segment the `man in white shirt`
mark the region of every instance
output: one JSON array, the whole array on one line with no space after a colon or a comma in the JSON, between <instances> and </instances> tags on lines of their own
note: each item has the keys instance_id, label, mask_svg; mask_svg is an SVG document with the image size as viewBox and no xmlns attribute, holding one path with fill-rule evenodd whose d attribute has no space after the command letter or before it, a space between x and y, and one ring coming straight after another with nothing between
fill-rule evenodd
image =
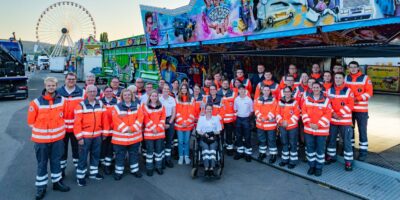
<instances>
[{"instance_id":1,"label":"man in white shirt","mask_svg":"<svg viewBox=\"0 0 400 200\"><path fill-rule=\"evenodd\" d=\"M237 115L236 126L236 143L237 151L234 157L235 161L245 157L246 161L249 162L251 161L252 148L251 147L251 136L250 117L253 112L253 102L250 97L246 96L246 89L244 85L239 85L239 96L235 98L234 105L234 109ZM243 145L243 137L245 141Z\"/></svg>"},{"instance_id":2,"label":"man in white shirt","mask_svg":"<svg viewBox=\"0 0 400 200\"><path fill-rule=\"evenodd\" d=\"M171 159L171 155L172 145L175 129L174 131L174 122L176 111L176 102L174 98L169 95L170 91L169 87L166 83L162 89L162 93L159 98L160 101L165 108L166 110L166 127L165 134L166 132L165 145L165 157L164 161L166 166L170 168L174 167Z\"/></svg>"},{"instance_id":3,"label":"man in white shirt","mask_svg":"<svg viewBox=\"0 0 400 200\"><path fill-rule=\"evenodd\" d=\"M148 95L153 89L153 84L149 82L147 83L146 84L145 89L146 93L141 96L140 99L141 104L145 104L146 103L148 99Z\"/></svg>"}]
</instances>

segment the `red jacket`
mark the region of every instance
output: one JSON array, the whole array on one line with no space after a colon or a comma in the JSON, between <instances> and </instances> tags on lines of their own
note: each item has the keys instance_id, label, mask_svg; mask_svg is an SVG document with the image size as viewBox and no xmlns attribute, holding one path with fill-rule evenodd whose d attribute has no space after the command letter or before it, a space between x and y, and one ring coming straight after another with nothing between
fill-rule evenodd
<instances>
[{"instance_id":1,"label":"red jacket","mask_svg":"<svg viewBox=\"0 0 400 200\"><path fill-rule=\"evenodd\" d=\"M144 130L144 139L147 140L154 140L163 139L165 138L166 118L166 111L164 106L160 105L154 108L146 104L143 104L144 122L145 127ZM153 131L156 130L156 132Z\"/></svg>"},{"instance_id":2,"label":"red jacket","mask_svg":"<svg viewBox=\"0 0 400 200\"><path fill-rule=\"evenodd\" d=\"M236 78L240 80L245 87L249 94L249 96L252 92L252 87L251 82L250 80L243 77L240 78ZM232 79L230 85L230 87L233 91L234 85L234 83L235 79Z\"/></svg>"},{"instance_id":3,"label":"red jacket","mask_svg":"<svg viewBox=\"0 0 400 200\"><path fill-rule=\"evenodd\" d=\"M354 94L355 98L354 107L354 112L368 112L368 103L369 99L373 96L373 89L372 82L368 76L363 74L360 72L356 73L358 74L351 74L346 76L345 79L345 85L351 89Z\"/></svg>"},{"instance_id":4,"label":"red jacket","mask_svg":"<svg viewBox=\"0 0 400 200\"><path fill-rule=\"evenodd\" d=\"M335 86L329 89L327 93L327 94L330 99L332 106L333 112L337 114L342 119L336 119L332 117L332 119L331 123L335 125L347 125L351 126L352 124L352 111L354 107L354 95L350 88L348 88L343 85L341 86Z\"/></svg>"},{"instance_id":5,"label":"red jacket","mask_svg":"<svg viewBox=\"0 0 400 200\"><path fill-rule=\"evenodd\" d=\"M95 138L101 136L106 129L106 134L110 133L109 132L109 127L108 118L106 113L106 109L102 102L98 100L95 100L95 106L91 105L87 99L76 106L75 110L74 133L77 140L84 138Z\"/></svg>"},{"instance_id":6,"label":"red jacket","mask_svg":"<svg viewBox=\"0 0 400 200\"><path fill-rule=\"evenodd\" d=\"M277 103L275 99L271 95L267 100L266 98L265 100L263 96L261 96L256 100L254 102L254 108L256 119L256 126L258 129L265 130L275 130L277 126L276 119L275 120L276 116ZM263 123L262 119L266 120Z\"/></svg>"},{"instance_id":7,"label":"red jacket","mask_svg":"<svg viewBox=\"0 0 400 200\"><path fill-rule=\"evenodd\" d=\"M321 95L319 99L314 99L312 95L307 97L304 102L302 106L302 117L304 125L304 133L319 136L329 136L329 130L332 112L331 104L330 103L329 98L325 97L321 91ZM310 126L310 123L316 124L319 128L317 130L313 130Z\"/></svg>"},{"instance_id":8,"label":"red jacket","mask_svg":"<svg viewBox=\"0 0 400 200\"><path fill-rule=\"evenodd\" d=\"M259 83L256 88L255 92L254 99L258 99L260 96L262 92L261 89L262 87L266 86L270 87L273 97L278 98L280 90L279 89L279 85L273 81L271 79L270 81L264 80L264 81Z\"/></svg>"},{"instance_id":9,"label":"red jacket","mask_svg":"<svg viewBox=\"0 0 400 200\"><path fill-rule=\"evenodd\" d=\"M109 126L109 130L104 130L103 132L103 136L108 137L108 136L112 136L113 124L112 118L112 114L114 107L114 105L116 105L118 100L114 96L110 102L107 102L105 97L104 96L101 100L105 106L106 110L106 115L108 120Z\"/></svg>"},{"instance_id":10,"label":"red jacket","mask_svg":"<svg viewBox=\"0 0 400 200\"><path fill-rule=\"evenodd\" d=\"M126 146L138 143L143 140L142 133L143 116L143 112L139 102L136 101L131 103L129 107L123 102L118 103L112 110L113 126L112 140L112 144Z\"/></svg>"},{"instance_id":11,"label":"red jacket","mask_svg":"<svg viewBox=\"0 0 400 200\"><path fill-rule=\"evenodd\" d=\"M234 101L238 94L229 89L228 90L224 96L222 89L218 91L217 95L222 96L222 106L223 114L222 119L224 124L231 123L235 121L236 121L236 113L234 109Z\"/></svg>"},{"instance_id":12,"label":"red jacket","mask_svg":"<svg viewBox=\"0 0 400 200\"><path fill-rule=\"evenodd\" d=\"M64 98L56 93L54 98L48 95L44 95L44 91L42 96L30 102L27 119L28 125L32 128L32 132L31 141L38 143L50 143L58 141L63 139L65 135L65 124L64 119L65 103Z\"/></svg>"},{"instance_id":13,"label":"red jacket","mask_svg":"<svg viewBox=\"0 0 400 200\"><path fill-rule=\"evenodd\" d=\"M299 84L300 86L300 77L296 74L292 75L294 76L294 82L293 89L297 87ZM286 85L285 79L287 75L283 76L279 85L280 89L283 89Z\"/></svg>"},{"instance_id":14,"label":"red jacket","mask_svg":"<svg viewBox=\"0 0 400 200\"><path fill-rule=\"evenodd\" d=\"M71 133L73 133L75 116L74 115L74 111L77 105L84 100L84 91L80 88L77 86L75 86L75 90L71 93L70 94L65 90L65 86L61 87L57 90L58 94L64 97L65 103L65 109L64 116L66 128L66 132Z\"/></svg>"},{"instance_id":15,"label":"red jacket","mask_svg":"<svg viewBox=\"0 0 400 200\"><path fill-rule=\"evenodd\" d=\"M194 128L195 114L195 105L194 100L192 97L188 96L184 96L183 99L189 98L189 100L187 101L181 101L178 96L176 99L176 113L175 126L175 130L180 131L190 131ZM184 127L183 124L187 124Z\"/></svg>"},{"instance_id":16,"label":"red jacket","mask_svg":"<svg viewBox=\"0 0 400 200\"><path fill-rule=\"evenodd\" d=\"M289 101L285 101L284 99L281 99L278 103L276 114L276 118L278 125L280 125L281 126L283 121L286 121L288 125L287 124L286 130L291 130L298 127L298 122L300 114L300 110L298 102L294 99L293 98Z\"/></svg>"}]
</instances>

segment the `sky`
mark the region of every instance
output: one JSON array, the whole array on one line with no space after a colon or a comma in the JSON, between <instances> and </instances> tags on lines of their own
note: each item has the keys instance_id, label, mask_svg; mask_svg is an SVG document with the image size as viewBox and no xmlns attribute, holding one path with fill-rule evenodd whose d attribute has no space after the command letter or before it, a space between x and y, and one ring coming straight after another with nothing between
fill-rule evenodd
<instances>
[{"instance_id":1,"label":"sky","mask_svg":"<svg viewBox=\"0 0 400 200\"><path fill-rule=\"evenodd\" d=\"M114 40L129 37L135 35L143 34L143 27L141 18L139 5L145 5L169 8L177 8L188 4L190 0L70 0L83 6L90 12L93 17L96 24L97 33L96 38L99 38L99 34L102 32L107 32L109 40ZM52 4L63 0L0 0L0 38L5 39L10 37L12 32L16 32L16 37L26 41L36 41L35 36L35 27L40 14L48 7Z\"/></svg>"}]
</instances>

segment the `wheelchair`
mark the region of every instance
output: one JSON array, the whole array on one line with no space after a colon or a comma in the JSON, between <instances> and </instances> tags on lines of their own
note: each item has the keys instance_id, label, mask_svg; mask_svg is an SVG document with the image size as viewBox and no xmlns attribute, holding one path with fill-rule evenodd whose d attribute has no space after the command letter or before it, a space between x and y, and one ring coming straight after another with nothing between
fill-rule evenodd
<instances>
[{"instance_id":1,"label":"wheelchair","mask_svg":"<svg viewBox=\"0 0 400 200\"><path fill-rule=\"evenodd\" d=\"M201 142L202 138L196 131L193 132L195 133L190 136L195 138L192 141L191 158L192 162L192 166L191 175L192 179L198 178L199 174L200 174L204 175L205 173L203 161L202 156L202 149L200 145L200 140ZM214 170L215 178L220 179L223 172L224 166L224 156L225 152L222 142L222 136L223 135L219 134L215 136L216 138L217 143L216 156L216 164Z\"/></svg>"}]
</instances>

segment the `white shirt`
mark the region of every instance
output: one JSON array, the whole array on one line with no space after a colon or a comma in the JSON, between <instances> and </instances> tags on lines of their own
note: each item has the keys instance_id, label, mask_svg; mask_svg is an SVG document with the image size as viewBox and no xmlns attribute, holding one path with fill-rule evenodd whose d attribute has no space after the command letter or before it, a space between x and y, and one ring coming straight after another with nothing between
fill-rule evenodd
<instances>
[{"instance_id":1,"label":"white shirt","mask_svg":"<svg viewBox=\"0 0 400 200\"><path fill-rule=\"evenodd\" d=\"M64 87L66 91L69 95L73 92L75 91L76 87L75 86L70 90L69 91L68 87L64 86Z\"/></svg>"},{"instance_id":2,"label":"white shirt","mask_svg":"<svg viewBox=\"0 0 400 200\"><path fill-rule=\"evenodd\" d=\"M236 112L238 117L249 117L250 115L253 111L253 101L247 96L246 96L243 98L242 98L239 96L235 98L234 103L234 109Z\"/></svg>"},{"instance_id":3,"label":"white shirt","mask_svg":"<svg viewBox=\"0 0 400 200\"><path fill-rule=\"evenodd\" d=\"M176 105L175 99L170 96L166 97L168 98L166 99L161 95L159 98L160 101L165 108L166 110L166 116L169 117L173 114L172 113L173 109L175 109Z\"/></svg>"},{"instance_id":4,"label":"white shirt","mask_svg":"<svg viewBox=\"0 0 400 200\"><path fill-rule=\"evenodd\" d=\"M146 93L140 97L140 103L142 104L146 104L148 97L147 93Z\"/></svg>"},{"instance_id":5,"label":"white shirt","mask_svg":"<svg viewBox=\"0 0 400 200\"><path fill-rule=\"evenodd\" d=\"M215 132L220 131L222 130L221 121L220 123L220 118L216 116L213 116L209 119L206 118L206 116L200 116L200 117L197 124L196 130L199 132L205 133L208 132Z\"/></svg>"}]
</instances>

